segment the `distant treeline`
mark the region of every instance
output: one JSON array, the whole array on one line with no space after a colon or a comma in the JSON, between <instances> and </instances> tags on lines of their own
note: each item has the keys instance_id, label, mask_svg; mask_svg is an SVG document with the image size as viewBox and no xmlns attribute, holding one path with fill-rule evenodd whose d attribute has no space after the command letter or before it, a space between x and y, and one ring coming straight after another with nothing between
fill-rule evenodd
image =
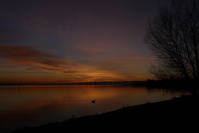
<instances>
[{"instance_id":1,"label":"distant treeline","mask_svg":"<svg viewBox=\"0 0 199 133\"><path fill-rule=\"evenodd\" d=\"M139 87L146 87L150 89L151 88L157 88L174 89L189 89L190 91L195 90L199 90L199 80L177 80L171 79L169 80L155 80L137 81L130 81L112 82L88 82L70 83L0 83L0 85L13 85L17 86L30 85L127 85Z\"/></svg>"},{"instance_id":2,"label":"distant treeline","mask_svg":"<svg viewBox=\"0 0 199 133\"><path fill-rule=\"evenodd\" d=\"M131 85L135 83L136 82L138 81L122 81L120 82L86 82L72 83L0 83L0 85Z\"/></svg>"}]
</instances>

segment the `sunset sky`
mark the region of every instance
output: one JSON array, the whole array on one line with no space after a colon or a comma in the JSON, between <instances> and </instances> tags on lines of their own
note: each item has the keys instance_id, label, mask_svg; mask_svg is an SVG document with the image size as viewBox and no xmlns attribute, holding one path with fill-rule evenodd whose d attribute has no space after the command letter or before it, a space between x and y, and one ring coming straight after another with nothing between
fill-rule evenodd
<instances>
[{"instance_id":1,"label":"sunset sky","mask_svg":"<svg viewBox=\"0 0 199 133\"><path fill-rule=\"evenodd\" d=\"M144 37L148 21L158 14L160 6L169 4L171 0L5 0L1 0L0 7L0 83L58 83L79 82L102 81L127 81L153 79L154 77L148 71L149 66L155 60L144 41Z\"/></svg>"}]
</instances>

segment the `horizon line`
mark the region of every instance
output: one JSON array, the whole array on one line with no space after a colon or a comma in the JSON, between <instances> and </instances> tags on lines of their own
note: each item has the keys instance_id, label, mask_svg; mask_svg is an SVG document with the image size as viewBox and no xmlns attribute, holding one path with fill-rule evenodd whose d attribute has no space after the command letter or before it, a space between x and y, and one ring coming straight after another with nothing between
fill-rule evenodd
<instances>
[{"instance_id":1,"label":"horizon line","mask_svg":"<svg viewBox=\"0 0 199 133\"><path fill-rule=\"evenodd\" d=\"M99 82L95 81L90 81L92 82L81 82L67 83L0 83L0 85L109 85L114 84L112 85L121 84L123 85L124 84L129 84L134 82L138 82L136 81L103 81Z\"/></svg>"}]
</instances>

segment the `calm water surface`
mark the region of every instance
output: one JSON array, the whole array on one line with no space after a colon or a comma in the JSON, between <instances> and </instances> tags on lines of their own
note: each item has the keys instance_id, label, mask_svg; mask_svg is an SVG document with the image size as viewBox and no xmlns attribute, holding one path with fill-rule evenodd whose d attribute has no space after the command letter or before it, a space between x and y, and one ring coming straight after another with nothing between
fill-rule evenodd
<instances>
[{"instance_id":1,"label":"calm water surface","mask_svg":"<svg viewBox=\"0 0 199 133\"><path fill-rule=\"evenodd\" d=\"M88 115L98 114L128 106L136 105L145 103L171 99L171 98L180 96L185 92L177 91L166 91L162 89L156 89L150 90L146 88L142 87L124 86L104 86L100 85L90 86L85 85L83 86L75 85L77 86L66 86L52 85L50 86L0 86L0 132L3 132L20 127L29 126L36 126L47 123L61 121L66 120L73 117L78 117ZM92 103L91 100L96 100L96 103Z\"/></svg>"}]
</instances>

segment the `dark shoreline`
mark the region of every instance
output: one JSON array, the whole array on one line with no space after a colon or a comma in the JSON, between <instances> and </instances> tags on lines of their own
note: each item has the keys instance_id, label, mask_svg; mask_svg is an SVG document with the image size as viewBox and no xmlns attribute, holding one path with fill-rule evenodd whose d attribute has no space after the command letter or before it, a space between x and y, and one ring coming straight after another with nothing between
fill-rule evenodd
<instances>
[{"instance_id":1,"label":"dark shoreline","mask_svg":"<svg viewBox=\"0 0 199 133\"><path fill-rule=\"evenodd\" d=\"M81 132L86 133L95 133L110 132L119 133L130 132L137 133L144 132L142 133L149 132L157 132L161 133L166 132L186 132L188 133L193 132L197 132L199 131L198 127L199 123L199 95L193 95L189 96L183 96L179 98L175 98L171 100L144 104L135 106L131 106L127 107L117 110L98 115L86 116L78 118L74 118L66 121L54 123L49 124L37 127L27 128L22 129L14 131L13 133L60 133L64 132L71 133Z\"/></svg>"}]
</instances>

